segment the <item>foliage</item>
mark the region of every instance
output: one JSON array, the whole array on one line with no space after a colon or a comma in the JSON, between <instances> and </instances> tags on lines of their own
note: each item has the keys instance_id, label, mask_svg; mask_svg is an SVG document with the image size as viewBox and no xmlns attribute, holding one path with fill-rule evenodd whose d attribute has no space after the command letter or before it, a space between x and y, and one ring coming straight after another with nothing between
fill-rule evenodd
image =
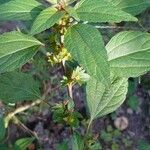
<instances>
[{"instance_id":1,"label":"foliage","mask_svg":"<svg viewBox=\"0 0 150 150\"><path fill-rule=\"evenodd\" d=\"M21 139L20 139L15 142L14 149L17 150L26 150L30 144L34 141L35 138L23 138Z\"/></svg>"},{"instance_id":2,"label":"foliage","mask_svg":"<svg viewBox=\"0 0 150 150\"><path fill-rule=\"evenodd\" d=\"M150 146L149 142L142 139L140 141L139 139L138 146L139 150L145 150L150 148Z\"/></svg>"},{"instance_id":3,"label":"foliage","mask_svg":"<svg viewBox=\"0 0 150 150\"><path fill-rule=\"evenodd\" d=\"M139 103L137 97L135 96L133 96L129 98L128 102L127 102L129 107L133 110L136 111L138 107Z\"/></svg>"},{"instance_id":4,"label":"foliage","mask_svg":"<svg viewBox=\"0 0 150 150\"><path fill-rule=\"evenodd\" d=\"M26 21L29 25L31 22L30 31L13 31L0 35L0 98L6 107L6 113L0 120L0 140L4 140L7 126L10 121L19 124L19 113L42 103L47 103L50 105L47 101L51 89L44 86L47 89L42 90L46 80L50 80L49 75L44 75L44 70L57 64L61 66L64 70L63 79L59 84L66 87L68 91L68 97L58 104L53 104L52 109L54 122L65 124L71 128L72 132L71 141L72 145L72 149L76 150L91 149L95 150L101 148L98 138L94 138L90 130L93 120L113 112L125 101L128 87L128 78L133 77L137 77L149 71L150 71L150 34L146 32L132 31L123 31L117 34L105 45L100 31L96 29L95 24L105 23L110 24L119 23L123 21L128 21L135 22L139 20L134 16L140 13L150 6L149 0L100 0L50 0L46 1L50 4L45 5L44 1L28 0L20 1L22 0L2 0L0 3L0 21ZM86 90L86 107L90 119L84 118L76 109L73 94L73 86L76 84L83 85ZM18 139L14 145L19 149L26 149L35 139L29 138ZM38 67L34 72L23 72L21 68L28 62ZM113 137L117 135L117 131L112 133L105 133L103 130L101 137L106 141L110 141ZM76 131L80 123L84 124L84 120L89 125L85 125L87 130L83 136ZM65 150L68 145L65 141L58 146L58 150L62 146ZM9 109L9 103L13 103L17 108ZM117 149L117 145L113 144L111 149ZM134 104L130 100L129 104L132 108ZM43 64L49 66L44 68L40 68ZM40 77L37 77L36 71L39 71ZM49 35L45 40L43 35ZM48 34L44 30L49 30ZM38 55L42 53L42 57ZM47 59L47 63L43 62ZM28 103L23 102L28 100ZM17 105L18 103L23 105Z\"/></svg>"}]
</instances>

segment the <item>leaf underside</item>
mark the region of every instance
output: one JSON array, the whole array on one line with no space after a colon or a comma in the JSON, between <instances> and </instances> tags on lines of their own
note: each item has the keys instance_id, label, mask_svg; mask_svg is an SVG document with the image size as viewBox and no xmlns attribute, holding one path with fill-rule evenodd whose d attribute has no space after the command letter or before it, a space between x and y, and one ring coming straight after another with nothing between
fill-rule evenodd
<instances>
[{"instance_id":1,"label":"leaf underside","mask_svg":"<svg viewBox=\"0 0 150 150\"><path fill-rule=\"evenodd\" d=\"M113 79L111 83L110 87L105 88L105 86L96 80L92 78L91 79L87 84L86 90L87 92L87 104L88 106L91 119L92 120L97 119L95 118L101 117L110 113L116 110L124 101L126 97L128 86L128 80L125 78L123 78Z\"/></svg>"},{"instance_id":2,"label":"leaf underside","mask_svg":"<svg viewBox=\"0 0 150 150\"><path fill-rule=\"evenodd\" d=\"M119 76L128 77L136 77L140 75L145 73L150 70L150 34L148 33L143 32L127 31L123 31L125 32L121 32L113 37L110 41L106 46L107 51L111 68L115 75Z\"/></svg>"}]
</instances>

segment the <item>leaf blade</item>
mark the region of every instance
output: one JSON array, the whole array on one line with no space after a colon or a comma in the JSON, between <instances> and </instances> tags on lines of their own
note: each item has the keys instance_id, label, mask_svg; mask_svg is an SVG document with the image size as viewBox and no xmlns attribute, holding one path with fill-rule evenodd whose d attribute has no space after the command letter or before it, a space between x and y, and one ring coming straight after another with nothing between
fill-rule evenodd
<instances>
[{"instance_id":1,"label":"leaf blade","mask_svg":"<svg viewBox=\"0 0 150 150\"><path fill-rule=\"evenodd\" d=\"M0 73L6 72L7 71L11 71L15 69L20 67L21 65L25 64L28 60L32 58L35 53L37 52L37 48L43 44L36 39L32 37L25 34L21 33L17 31L12 31L14 32L9 32L2 35L0 35Z\"/></svg>"},{"instance_id":2,"label":"leaf blade","mask_svg":"<svg viewBox=\"0 0 150 150\"><path fill-rule=\"evenodd\" d=\"M14 103L18 101L31 100L35 100L41 97L40 94L39 87L39 83L34 80L31 75L23 73L15 72L8 72L10 73L5 73L0 76L0 99L5 102L8 103Z\"/></svg>"},{"instance_id":3,"label":"leaf blade","mask_svg":"<svg viewBox=\"0 0 150 150\"><path fill-rule=\"evenodd\" d=\"M17 150L26 150L31 143L32 145L32 141L33 142L35 138L23 138L21 139L20 139L15 142L14 149Z\"/></svg>"},{"instance_id":4,"label":"leaf blade","mask_svg":"<svg viewBox=\"0 0 150 150\"><path fill-rule=\"evenodd\" d=\"M34 0L28 0L24 1L16 0L12 0L14 1L10 1L5 3L1 5L0 6L0 20L2 21L19 20L32 20L43 8L43 6L41 4Z\"/></svg>"},{"instance_id":5,"label":"leaf blade","mask_svg":"<svg viewBox=\"0 0 150 150\"><path fill-rule=\"evenodd\" d=\"M36 54L37 50L37 48L32 48L34 49L26 49L22 51L6 56L0 59L0 73L9 72L10 72L16 69L21 67L25 64Z\"/></svg>"},{"instance_id":6,"label":"leaf blade","mask_svg":"<svg viewBox=\"0 0 150 150\"><path fill-rule=\"evenodd\" d=\"M39 33L51 27L61 19L64 14L64 12L62 11L57 11L57 9L55 8L50 8L52 7L48 8L44 10L38 15L33 24L31 30L31 34L34 35Z\"/></svg>"},{"instance_id":7,"label":"leaf blade","mask_svg":"<svg viewBox=\"0 0 150 150\"><path fill-rule=\"evenodd\" d=\"M72 145L72 149L75 150L83 150L84 148L84 142L80 134L76 132L74 132L74 133L71 140Z\"/></svg>"},{"instance_id":8,"label":"leaf blade","mask_svg":"<svg viewBox=\"0 0 150 150\"><path fill-rule=\"evenodd\" d=\"M128 13L129 13L135 16L136 15L140 14L140 13L149 7L150 7L150 1L148 0L135 0L137 1L133 0L110 0L110 3L111 1L114 5Z\"/></svg>"},{"instance_id":9,"label":"leaf blade","mask_svg":"<svg viewBox=\"0 0 150 150\"><path fill-rule=\"evenodd\" d=\"M105 84L106 85L110 84L109 83L109 66L107 60L107 55L105 50L103 41L101 36L98 30L89 25L79 24L77 25L75 25L70 28L65 36L65 46L70 52L74 59L78 61L81 66L86 70L88 74L94 77Z\"/></svg>"},{"instance_id":10,"label":"leaf blade","mask_svg":"<svg viewBox=\"0 0 150 150\"><path fill-rule=\"evenodd\" d=\"M111 69L116 75L124 77L136 77L140 75L145 73L150 70L150 65L149 60L150 62L150 56L149 52L150 48L150 33L131 31L123 31L125 32L121 32L113 37L110 41L106 46L107 51L111 68Z\"/></svg>"},{"instance_id":11,"label":"leaf blade","mask_svg":"<svg viewBox=\"0 0 150 150\"><path fill-rule=\"evenodd\" d=\"M0 116L0 142L4 139L6 132L4 120L4 118Z\"/></svg>"},{"instance_id":12,"label":"leaf blade","mask_svg":"<svg viewBox=\"0 0 150 150\"><path fill-rule=\"evenodd\" d=\"M92 78L91 79L87 84L86 90L87 92L87 104L89 109L91 120L91 121L99 117L101 117L110 113L117 109L124 101L126 97L128 85L127 79L125 78L120 78L113 80L110 86L111 87L105 88L103 84L102 84L98 81Z\"/></svg>"},{"instance_id":13,"label":"leaf blade","mask_svg":"<svg viewBox=\"0 0 150 150\"><path fill-rule=\"evenodd\" d=\"M111 3L105 0L100 0L102 1L97 0L91 1L93 0L81 0L76 6L76 10L80 19L84 21L93 22L95 23L100 22L113 22L130 21L137 21L137 18L127 13L116 7Z\"/></svg>"}]
</instances>

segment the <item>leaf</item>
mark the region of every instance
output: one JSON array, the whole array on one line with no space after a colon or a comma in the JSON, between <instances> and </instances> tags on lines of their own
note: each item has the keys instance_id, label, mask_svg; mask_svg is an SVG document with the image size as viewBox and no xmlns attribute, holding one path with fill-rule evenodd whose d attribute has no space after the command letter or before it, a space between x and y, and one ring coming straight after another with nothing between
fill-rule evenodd
<instances>
[{"instance_id":1,"label":"leaf","mask_svg":"<svg viewBox=\"0 0 150 150\"><path fill-rule=\"evenodd\" d=\"M145 139L140 139L138 142L138 150L146 150L150 149L150 145L149 141L143 140Z\"/></svg>"},{"instance_id":2,"label":"leaf","mask_svg":"<svg viewBox=\"0 0 150 150\"><path fill-rule=\"evenodd\" d=\"M12 54L8 56L6 56L0 59L0 73L9 72L14 70L20 67L30 60L35 54L37 52L37 48L33 48L31 49L26 49L22 51Z\"/></svg>"},{"instance_id":3,"label":"leaf","mask_svg":"<svg viewBox=\"0 0 150 150\"><path fill-rule=\"evenodd\" d=\"M68 146L67 142L63 142L59 144L58 144L56 148L58 150L68 150Z\"/></svg>"},{"instance_id":4,"label":"leaf","mask_svg":"<svg viewBox=\"0 0 150 150\"><path fill-rule=\"evenodd\" d=\"M116 7L111 3L105 0L87 0L81 0L75 7L78 15L81 20L91 22L95 22L93 23L100 22L113 22L130 21L137 21L137 18L121 10Z\"/></svg>"},{"instance_id":5,"label":"leaf","mask_svg":"<svg viewBox=\"0 0 150 150\"><path fill-rule=\"evenodd\" d=\"M87 94L87 105L89 109L91 120L91 121L99 117L101 117L110 113L116 110L124 101L126 97L128 85L127 79L123 78L113 79L111 83L110 87L106 88L98 81L92 78L91 79L87 84L86 90Z\"/></svg>"},{"instance_id":6,"label":"leaf","mask_svg":"<svg viewBox=\"0 0 150 150\"><path fill-rule=\"evenodd\" d=\"M128 93L129 98L130 96L134 95L135 92L138 84L139 82L139 80L140 79L136 78L131 80L129 79Z\"/></svg>"},{"instance_id":7,"label":"leaf","mask_svg":"<svg viewBox=\"0 0 150 150\"><path fill-rule=\"evenodd\" d=\"M74 7L69 6L64 9L69 13L69 15L78 21L80 21L80 19Z\"/></svg>"},{"instance_id":8,"label":"leaf","mask_svg":"<svg viewBox=\"0 0 150 150\"><path fill-rule=\"evenodd\" d=\"M0 142L4 139L6 132L5 126L4 123L4 118L0 116Z\"/></svg>"},{"instance_id":9,"label":"leaf","mask_svg":"<svg viewBox=\"0 0 150 150\"><path fill-rule=\"evenodd\" d=\"M3 102L10 103L15 103L19 101L30 100L35 100L39 98L40 98L39 82L35 81L31 75L19 72L8 72L10 73L5 73L1 75L0 76L0 98Z\"/></svg>"},{"instance_id":10,"label":"leaf","mask_svg":"<svg viewBox=\"0 0 150 150\"><path fill-rule=\"evenodd\" d=\"M1 0L0 3L0 5L4 3L11 1L9 0Z\"/></svg>"},{"instance_id":11,"label":"leaf","mask_svg":"<svg viewBox=\"0 0 150 150\"><path fill-rule=\"evenodd\" d=\"M100 133L100 137L103 141L107 142L111 142L113 138L113 134L111 133L109 133L104 130L103 129Z\"/></svg>"},{"instance_id":12,"label":"leaf","mask_svg":"<svg viewBox=\"0 0 150 150\"><path fill-rule=\"evenodd\" d=\"M25 34L21 33L17 31L12 31L14 32L9 32L2 35L0 35L0 73L8 71L11 71L23 65L24 64L33 57L33 56L37 51L37 47L38 47L43 44L36 39L32 37Z\"/></svg>"},{"instance_id":13,"label":"leaf","mask_svg":"<svg viewBox=\"0 0 150 150\"><path fill-rule=\"evenodd\" d=\"M133 95L133 96L130 97L127 102L128 106L134 111L137 111L139 104L138 98L137 97Z\"/></svg>"},{"instance_id":14,"label":"leaf","mask_svg":"<svg viewBox=\"0 0 150 150\"><path fill-rule=\"evenodd\" d=\"M35 0L24 0L26 1L20 0L12 0L8 2L1 5L0 6L0 20L7 20L5 21L14 20L12 21L17 20L31 20L40 13L41 10L42 12L43 7L40 3Z\"/></svg>"},{"instance_id":15,"label":"leaf","mask_svg":"<svg viewBox=\"0 0 150 150\"><path fill-rule=\"evenodd\" d=\"M82 135L80 135L76 132L75 131L71 139L72 143L72 150L83 150L84 148L84 142L82 137L80 136Z\"/></svg>"},{"instance_id":16,"label":"leaf","mask_svg":"<svg viewBox=\"0 0 150 150\"><path fill-rule=\"evenodd\" d=\"M109 83L109 66L107 60L107 56L103 41L101 36L98 30L93 27L89 25L83 24L77 24L68 29L68 30L65 36L65 42L64 40L65 46L70 52L74 59L78 61L81 66L85 69L90 76L92 76L98 80L102 82L106 85L110 84Z\"/></svg>"},{"instance_id":17,"label":"leaf","mask_svg":"<svg viewBox=\"0 0 150 150\"><path fill-rule=\"evenodd\" d=\"M102 150L102 147L100 143L98 142L100 141L92 141L89 145L89 147L88 145L89 150Z\"/></svg>"},{"instance_id":18,"label":"leaf","mask_svg":"<svg viewBox=\"0 0 150 150\"><path fill-rule=\"evenodd\" d=\"M8 144L4 144L0 143L0 148L3 150L8 150L9 149Z\"/></svg>"},{"instance_id":19,"label":"leaf","mask_svg":"<svg viewBox=\"0 0 150 150\"><path fill-rule=\"evenodd\" d=\"M124 11L133 15L137 15L139 14L146 9L150 7L150 0L108 0L111 2L116 6Z\"/></svg>"},{"instance_id":20,"label":"leaf","mask_svg":"<svg viewBox=\"0 0 150 150\"><path fill-rule=\"evenodd\" d=\"M17 140L15 143L14 149L17 150L27 150L28 147L31 143L32 145L32 141L33 142L35 138L24 138Z\"/></svg>"},{"instance_id":21,"label":"leaf","mask_svg":"<svg viewBox=\"0 0 150 150\"><path fill-rule=\"evenodd\" d=\"M63 16L65 12L63 11L59 11L55 8L49 7L51 8L48 8L44 10L39 14L35 20L31 29L31 34L34 35L39 33L51 27L60 20Z\"/></svg>"},{"instance_id":22,"label":"leaf","mask_svg":"<svg viewBox=\"0 0 150 150\"><path fill-rule=\"evenodd\" d=\"M136 77L140 75L145 73L150 70L150 34L148 33L142 32L128 31L124 31L126 32L121 32L113 37L107 45L106 47L108 54L111 69L117 76L130 77Z\"/></svg>"}]
</instances>

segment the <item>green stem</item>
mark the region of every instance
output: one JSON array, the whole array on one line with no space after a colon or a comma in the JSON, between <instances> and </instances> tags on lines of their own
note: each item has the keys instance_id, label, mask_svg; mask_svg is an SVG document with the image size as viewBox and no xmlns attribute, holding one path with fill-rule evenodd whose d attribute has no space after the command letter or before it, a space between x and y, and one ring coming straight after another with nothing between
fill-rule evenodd
<instances>
[{"instance_id":1,"label":"green stem","mask_svg":"<svg viewBox=\"0 0 150 150\"><path fill-rule=\"evenodd\" d=\"M91 128L92 121L91 118L88 124L86 132L85 137L88 135Z\"/></svg>"},{"instance_id":2,"label":"green stem","mask_svg":"<svg viewBox=\"0 0 150 150\"><path fill-rule=\"evenodd\" d=\"M84 138L84 148L85 146L84 150L88 149L87 148L87 140L89 133L91 129L92 120L91 118L88 124Z\"/></svg>"}]
</instances>

